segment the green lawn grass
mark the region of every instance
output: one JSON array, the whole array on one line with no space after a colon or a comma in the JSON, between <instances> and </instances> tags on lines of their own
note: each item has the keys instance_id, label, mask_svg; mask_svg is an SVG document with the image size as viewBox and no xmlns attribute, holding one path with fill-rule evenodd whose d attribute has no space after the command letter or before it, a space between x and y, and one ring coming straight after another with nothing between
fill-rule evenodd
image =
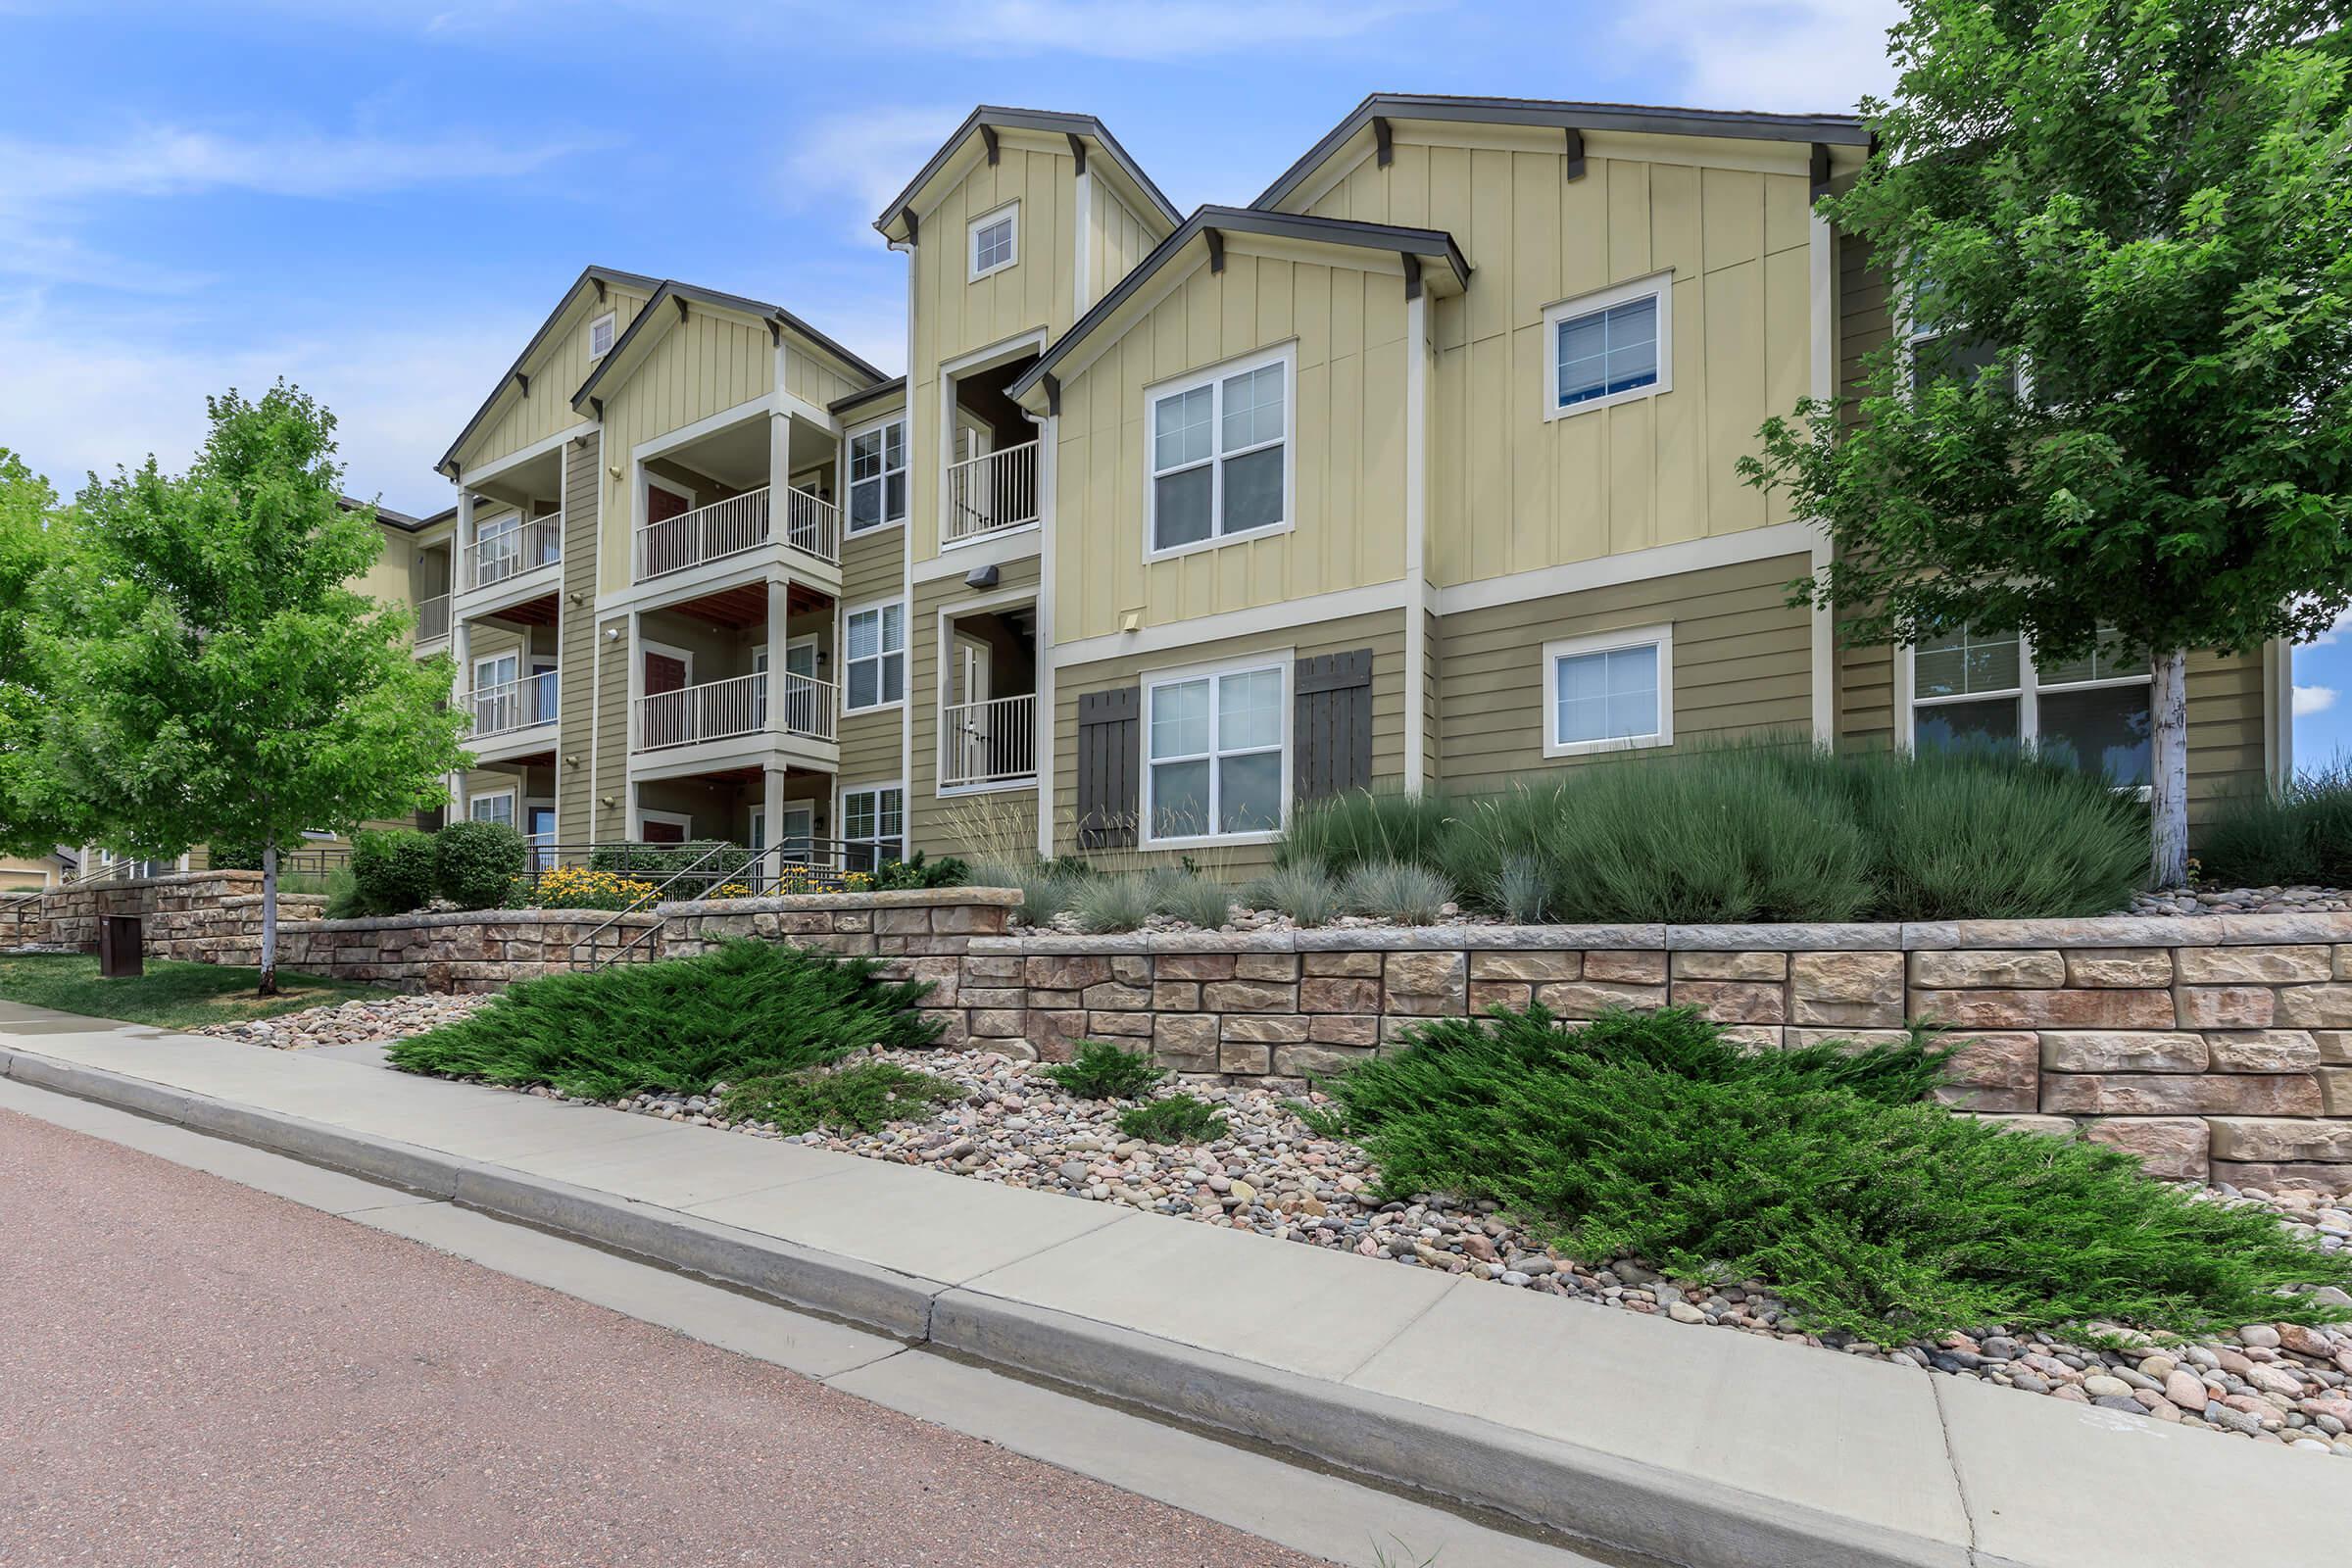
<instances>
[{"instance_id":1,"label":"green lawn grass","mask_svg":"<svg viewBox=\"0 0 2352 1568\"><path fill-rule=\"evenodd\" d=\"M266 999L257 995L258 969L151 959L140 978L101 979L94 955L25 955L0 958L0 999L102 1018L177 1029L268 1017L381 992L365 985L280 969L280 995Z\"/></svg>"}]
</instances>

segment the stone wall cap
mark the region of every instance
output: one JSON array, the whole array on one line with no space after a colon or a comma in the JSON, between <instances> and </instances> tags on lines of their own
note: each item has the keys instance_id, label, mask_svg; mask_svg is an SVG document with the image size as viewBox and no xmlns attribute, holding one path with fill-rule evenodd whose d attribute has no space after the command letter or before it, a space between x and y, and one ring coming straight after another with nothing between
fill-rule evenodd
<instances>
[{"instance_id":1,"label":"stone wall cap","mask_svg":"<svg viewBox=\"0 0 2352 1568\"><path fill-rule=\"evenodd\" d=\"M887 908L967 906L974 906L1015 907L1025 897L1019 890L979 887L953 887L862 893L821 893L662 902L655 907L655 913L667 919L702 914L733 914L769 911L857 911Z\"/></svg>"},{"instance_id":2,"label":"stone wall cap","mask_svg":"<svg viewBox=\"0 0 2352 1568\"><path fill-rule=\"evenodd\" d=\"M2225 939L2223 916L2127 916L2071 918L1911 922L1901 926L1901 945L1906 951L2103 948L2170 948L2219 946ZM2249 935L2236 939L2243 942L2278 940L2272 937ZM2249 919L2274 919L2294 917L2253 916Z\"/></svg>"},{"instance_id":3,"label":"stone wall cap","mask_svg":"<svg viewBox=\"0 0 2352 1568\"><path fill-rule=\"evenodd\" d=\"M1691 925L1672 924L1665 927L1664 946L1671 952L1892 951L1901 947L1904 927L1895 923L1839 922L1794 922Z\"/></svg>"},{"instance_id":4,"label":"stone wall cap","mask_svg":"<svg viewBox=\"0 0 2352 1568\"><path fill-rule=\"evenodd\" d=\"M640 912L615 915L612 911L523 908L461 911L416 912L385 916L281 921L281 930L322 935L349 932L392 930L417 930L496 924L578 925L612 920L631 929L649 929L661 923L656 915Z\"/></svg>"}]
</instances>

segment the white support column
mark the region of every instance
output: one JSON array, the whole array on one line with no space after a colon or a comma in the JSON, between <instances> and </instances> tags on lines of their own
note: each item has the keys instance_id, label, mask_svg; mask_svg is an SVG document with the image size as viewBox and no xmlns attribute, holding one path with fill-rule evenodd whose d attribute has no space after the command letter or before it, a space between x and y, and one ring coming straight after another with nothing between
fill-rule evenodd
<instances>
[{"instance_id":1,"label":"white support column","mask_svg":"<svg viewBox=\"0 0 2352 1568\"><path fill-rule=\"evenodd\" d=\"M463 574L474 538L474 493L461 486L453 537L451 589L454 593L466 586Z\"/></svg>"},{"instance_id":2,"label":"white support column","mask_svg":"<svg viewBox=\"0 0 2352 1568\"><path fill-rule=\"evenodd\" d=\"M460 710L470 717L473 712L471 686L470 624L463 617L453 617L450 635L452 652L456 665L453 681L453 701ZM464 819L467 811L467 773L461 767L452 774L450 820Z\"/></svg>"},{"instance_id":3,"label":"white support column","mask_svg":"<svg viewBox=\"0 0 2352 1568\"><path fill-rule=\"evenodd\" d=\"M1038 432L1039 587L1036 604L1035 740L1038 855L1049 859L1055 854L1054 837L1055 724L1057 674L1054 660L1056 603L1057 416L1033 420Z\"/></svg>"},{"instance_id":4,"label":"white support column","mask_svg":"<svg viewBox=\"0 0 2352 1568\"><path fill-rule=\"evenodd\" d=\"M1427 570L1426 548L1428 380L1428 301L1425 291L1415 287L1406 301L1405 354L1404 512L1405 530L1404 676L1404 790L1408 796L1421 796L1426 788L1427 727Z\"/></svg>"},{"instance_id":5,"label":"white support column","mask_svg":"<svg viewBox=\"0 0 2352 1568\"><path fill-rule=\"evenodd\" d=\"M789 693L785 669L790 607L790 577L784 571L771 571L766 581L765 637L767 656L767 727L772 734L785 731ZM768 830L774 832L774 819L771 814Z\"/></svg>"},{"instance_id":6,"label":"white support column","mask_svg":"<svg viewBox=\"0 0 2352 1568\"><path fill-rule=\"evenodd\" d=\"M785 796L786 768L772 761L763 768L762 806L764 820L764 849L774 850L781 840L781 826ZM777 667L771 660L771 669Z\"/></svg>"},{"instance_id":7,"label":"white support column","mask_svg":"<svg viewBox=\"0 0 2352 1568\"><path fill-rule=\"evenodd\" d=\"M769 501L772 535L777 538L785 537L789 522L788 503L791 473L791 444L793 416L789 412L771 413L769 438L770 489ZM780 659L780 652L771 651L771 662Z\"/></svg>"},{"instance_id":8,"label":"white support column","mask_svg":"<svg viewBox=\"0 0 2352 1568\"><path fill-rule=\"evenodd\" d=\"M1810 220L1810 359L1809 397L1826 402L1836 394L1838 313L1835 232L1829 222L1817 215ZM1818 601L1811 616L1810 670L1812 732L1816 746L1832 746L1836 739L1836 687L1837 658L1833 610ZM1833 563L1832 544L1825 533L1813 541L1810 565L1816 587Z\"/></svg>"}]
</instances>

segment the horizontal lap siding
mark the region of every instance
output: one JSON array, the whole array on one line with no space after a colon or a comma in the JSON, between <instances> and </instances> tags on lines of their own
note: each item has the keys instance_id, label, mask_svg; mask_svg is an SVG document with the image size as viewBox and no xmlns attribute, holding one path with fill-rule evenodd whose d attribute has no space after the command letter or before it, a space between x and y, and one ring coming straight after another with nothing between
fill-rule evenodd
<instances>
[{"instance_id":1,"label":"horizontal lap siding","mask_svg":"<svg viewBox=\"0 0 2352 1568\"><path fill-rule=\"evenodd\" d=\"M1300 659L1369 647L1373 652L1372 725L1372 775L1376 786L1400 782L1403 775L1404 638L1401 612L1387 612L1191 646L1159 653L1126 656L1057 670L1054 722L1054 842L1058 854L1076 854L1074 805L1077 799L1077 702L1082 693L1140 684L1146 673L1241 660L1274 650L1290 650ZM1236 875L1248 874L1272 863L1270 846L1240 846L1192 854L1199 863ZM1121 857L1154 862L1176 859L1173 851ZM1105 864L1117 863L1112 857L1095 856Z\"/></svg>"},{"instance_id":2,"label":"horizontal lap siding","mask_svg":"<svg viewBox=\"0 0 2352 1568\"><path fill-rule=\"evenodd\" d=\"M2220 800L2230 795L2262 790L2268 770L2265 747L2265 679L2261 653L2230 657L2196 652L2188 660L2188 762L2191 822L2210 821Z\"/></svg>"},{"instance_id":3,"label":"horizontal lap siding","mask_svg":"<svg viewBox=\"0 0 2352 1568\"><path fill-rule=\"evenodd\" d=\"M608 724L621 722L626 713L609 703L603 715L596 710L601 696L594 690L598 624L592 609L596 590L603 443L601 429L581 444L566 446L564 467L563 579L565 592L558 632L560 652L559 751L564 756L587 759L595 752L593 766L564 766L560 770L557 802L559 841L569 843L588 842L599 836L594 800L599 793L617 793L625 778L624 760Z\"/></svg>"},{"instance_id":4,"label":"horizontal lap siding","mask_svg":"<svg viewBox=\"0 0 2352 1568\"><path fill-rule=\"evenodd\" d=\"M1456 793L1479 794L1499 790L1516 777L1592 760L1544 758L1542 647L1552 639L1673 623L1673 724L1678 746L1701 738L1769 730L1804 731L1810 720L1810 615L1786 604L1787 584L1806 570L1807 558L1794 556L1669 576L1446 615L1440 620L1441 753L1445 785Z\"/></svg>"}]
</instances>

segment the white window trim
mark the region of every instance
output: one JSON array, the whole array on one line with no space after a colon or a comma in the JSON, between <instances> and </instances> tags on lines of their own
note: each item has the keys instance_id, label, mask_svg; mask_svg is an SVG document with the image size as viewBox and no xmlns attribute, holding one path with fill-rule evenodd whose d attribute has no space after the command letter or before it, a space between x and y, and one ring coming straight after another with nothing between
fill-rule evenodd
<instances>
[{"instance_id":1,"label":"white window trim","mask_svg":"<svg viewBox=\"0 0 2352 1568\"><path fill-rule=\"evenodd\" d=\"M867 714L903 709L912 683L910 612L907 599L902 596L893 597L845 606L841 612L839 681L840 697L843 714ZM853 660L850 654L849 625L852 618L862 613L882 611L893 604L902 608L902 695L899 699L883 701L864 706L853 706L850 699L851 685L850 672ZM861 787L869 788L892 787L885 784Z\"/></svg>"},{"instance_id":2,"label":"white window trim","mask_svg":"<svg viewBox=\"0 0 2352 1568\"><path fill-rule=\"evenodd\" d=\"M967 223L967 242L966 246L968 281L976 281L1018 265L1020 244L1019 200L1014 199L976 217ZM978 265L978 245L982 231L1007 217L1011 220L1010 245L1005 260L984 269Z\"/></svg>"},{"instance_id":3,"label":"white window trim","mask_svg":"<svg viewBox=\"0 0 2352 1568\"><path fill-rule=\"evenodd\" d=\"M1542 663L1544 755L1547 758L1578 757L1673 745L1673 626L1668 624L1593 634L1545 642ZM1562 658L1609 652L1653 645L1657 651L1658 698L1658 730L1646 735L1563 743L1558 737L1558 661Z\"/></svg>"},{"instance_id":4,"label":"white window trim","mask_svg":"<svg viewBox=\"0 0 2352 1568\"><path fill-rule=\"evenodd\" d=\"M690 813L652 808L641 808L638 813L640 826L640 842L650 842L642 839L642 825L647 822L659 822L679 827L685 835L687 842L692 842L694 834L693 820Z\"/></svg>"},{"instance_id":5,"label":"white window trim","mask_svg":"<svg viewBox=\"0 0 2352 1568\"><path fill-rule=\"evenodd\" d=\"M1143 676L1138 725L1140 766L1138 843L1144 849L1170 849L1273 843L1280 839L1291 821L1295 775L1294 698L1295 650L1285 649L1234 660L1155 671ZM1152 696L1156 688L1205 679L1211 682L1209 822L1216 821L1215 780L1217 775L1216 722L1215 682L1220 676L1275 671L1281 683L1279 710L1281 717L1279 806L1279 826L1272 830L1159 837L1154 833L1153 765L1150 738Z\"/></svg>"},{"instance_id":6,"label":"white window trim","mask_svg":"<svg viewBox=\"0 0 2352 1568\"><path fill-rule=\"evenodd\" d=\"M865 538L905 526L912 510L911 470L912 466L911 426L906 413L902 410L846 430L841 438L839 498L844 537ZM851 448L856 439L895 423L907 426L902 435L901 450L907 481L905 489L906 512L898 517L861 527L852 525L852 494L855 483ZM884 497L887 505L887 477L891 470L886 467L882 474Z\"/></svg>"},{"instance_id":7,"label":"white window trim","mask_svg":"<svg viewBox=\"0 0 2352 1568\"><path fill-rule=\"evenodd\" d=\"M1920 344L1941 338L1967 336L1973 328L1965 321L1949 323L1939 327L1923 325L1918 319L1913 296L1907 291L1898 296L1894 313L1896 324L1901 336L1901 394L1906 401L1915 399L1918 391L1917 349ZM2031 403L2034 390L2031 356L2020 354L2016 367L2016 393L2022 403Z\"/></svg>"},{"instance_id":8,"label":"white window trim","mask_svg":"<svg viewBox=\"0 0 2352 1568\"><path fill-rule=\"evenodd\" d=\"M894 779L841 786L836 793L834 822L836 840L845 849L852 844L872 845L881 841L874 839L852 839L849 835L848 800L851 796L893 790L900 791L902 812L901 831L897 837L901 860L910 854L910 794L903 780ZM879 817L879 805L877 801L877 821Z\"/></svg>"},{"instance_id":9,"label":"white window trim","mask_svg":"<svg viewBox=\"0 0 2352 1568\"><path fill-rule=\"evenodd\" d=\"M522 678L523 656L521 648L512 648L496 653L477 656L472 661L472 684L470 690L476 694L510 682L483 682L482 676L483 667L497 664L510 660L514 661L517 672L514 681L518 683Z\"/></svg>"},{"instance_id":10,"label":"white window trim","mask_svg":"<svg viewBox=\"0 0 2352 1568\"><path fill-rule=\"evenodd\" d=\"M690 688L696 684L694 673L695 657L692 650L642 637L637 642L638 654L635 673L641 686L644 670L644 653L656 653L677 660L683 663L685 670L685 686Z\"/></svg>"},{"instance_id":11,"label":"white window trim","mask_svg":"<svg viewBox=\"0 0 2352 1568\"><path fill-rule=\"evenodd\" d=\"M1550 421L1667 393L1672 390L1672 298L1673 272L1672 269L1552 304L1543 311L1544 347L1542 362L1544 379L1540 398L1545 421ZM1558 403L1559 323L1646 297L1656 298L1658 377L1650 384L1563 406Z\"/></svg>"},{"instance_id":12,"label":"white window trim","mask_svg":"<svg viewBox=\"0 0 2352 1568\"><path fill-rule=\"evenodd\" d=\"M467 801L466 815L468 820L489 820L477 815L477 808L482 803L503 798L509 802L509 816L507 824L518 833L522 832L522 804L517 787L510 786L506 788L471 792Z\"/></svg>"},{"instance_id":13,"label":"white window trim","mask_svg":"<svg viewBox=\"0 0 2352 1568\"><path fill-rule=\"evenodd\" d=\"M1916 673L1916 644L1899 645L1896 746L1905 755L1916 755L1916 720L1919 710L1960 704L2015 698L2019 706L2019 744L2039 744L2038 700L2043 689L2063 693L2139 686L2150 687L2152 711L2153 671L2087 680L2048 682L2039 677L2035 652L2031 639L2020 632L2020 685L2013 687L1931 697L1919 697ZM2146 800L2151 793L2148 785L2122 785L2117 788Z\"/></svg>"},{"instance_id":14,"label":"white window trim","mask_svg":"<svg viewBox=\"0 0 2352 1568\"><path fill-rule=\"evenodd\" d=\"M612 345L617 342L616 312L607 311L592 318L588 326L589 359L593 362L609 354ZM599 326L607 327L609 331L606 350L599 351L594 347Z\"/></svg>"},{"instance_id":15,"label":"white window trim","mask_svg":"<svg viewBox=\"0 0 2352 1568\"><path fill-rule=\"evenodd\" d=\"M1144 394L1144 561L1152 563L1275 537L1294 531L1297 522L1296 465L1298 439L1297 342L1293 341L1146 387ZM1230 454L1222 451L1223 381L1273 365L1283 366L1284 425L1281 520L1274 524L1230 534L1215 531L1222 521L1223 465L1228 458L1262 450L1266 442ZM1156 522L1155 409L1159 402L1205 386L1212 389L1212 450L1207 462L1212 475L1209 515L1212 531L1207 539L1162 549L1155 548Z\"/></svg>"}]
</instances>

